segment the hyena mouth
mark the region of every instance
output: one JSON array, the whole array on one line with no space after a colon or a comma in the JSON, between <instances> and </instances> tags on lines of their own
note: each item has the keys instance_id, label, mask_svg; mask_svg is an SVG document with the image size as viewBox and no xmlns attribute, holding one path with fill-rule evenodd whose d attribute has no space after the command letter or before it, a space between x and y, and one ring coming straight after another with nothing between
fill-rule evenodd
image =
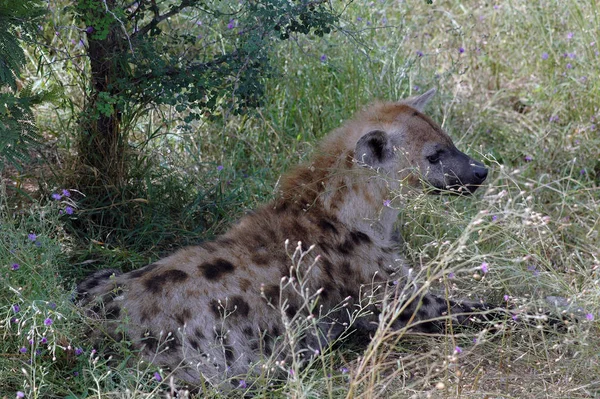
<instances>
[{"instance_id":1,"label":"hyena mouth","mask_svg":"<svg viewBox=\"0 0 600 399\"><path fill-rule=\"evenodd\" d=\"M461 195L471 195L479 188L486 179L488 174L488 169L480 162L470 160L469 165L469 170L466 174L466 179L461 179L456 175L452 178L447 180L447 185L445 189L454 194Z\"/></svg>"}]
</instances>

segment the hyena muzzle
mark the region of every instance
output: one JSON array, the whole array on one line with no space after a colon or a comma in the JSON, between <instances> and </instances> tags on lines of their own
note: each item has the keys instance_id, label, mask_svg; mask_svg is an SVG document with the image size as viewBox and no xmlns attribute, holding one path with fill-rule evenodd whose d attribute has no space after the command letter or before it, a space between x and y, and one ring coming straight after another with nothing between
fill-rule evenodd
<instances>
[{"instance_id":1,"label":"hyena muzzle","mask_svg":"<svg viewBox=\"0 0 600 399\"><path fill-rule=\"evenodd\" d=\"M316 331L307 331L296 340L295 350L315 354L349 326L371 332L379 322L377 302L411 296L405 288L411 285L409 267L399 253L394 226L399 210L390 203L398 191L423 188L423 181L435 192L473 193L486 179L487 171L484 165L456 149L450 137L422 111L434 92L430 91L420 96L397 102L375 103L325 137L310 162L297 167L283 177L280 192L274 200L243 218L226 233L213 241L182 249L143 268L122 274L111 270L99 271L77 286L80 302L100 321L98 329L110 332L118 328L119 336L128 340L149 360L172 370L179 379L195 385L205 381L218 385L233 378L245 378L266 357L285 358L289 349L282 337L289 323L314 316L315 311L303 297L305 291L311 295L321 314ZM426 292L409 302L393 322L394 329L411 325L415 331L439 331L444 322L430 320L445 317L456 323L466 323L469 313L486 306L478 304L452 301ZM304 255L303 264L313 266L299 270L284 247L285 241L299 244ZM357 320L352 319L349 310L362 305L371 310Z\"/></svg>"}]
</instances>

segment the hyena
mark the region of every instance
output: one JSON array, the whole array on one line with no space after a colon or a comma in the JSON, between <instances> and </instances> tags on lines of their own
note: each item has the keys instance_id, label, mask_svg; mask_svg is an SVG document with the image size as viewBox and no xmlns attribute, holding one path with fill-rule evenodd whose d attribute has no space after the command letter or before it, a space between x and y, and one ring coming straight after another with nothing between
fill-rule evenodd
<instances>
[{"instance_id":1,"label":"hyena","mask_svg":"<svg viewBox=\"0 0 600 399\"><path fill-rule=\"evenodd\" d=\"M291 260L283 242L299 243L306 253L303 262L312 265L303 278L303 288L316 295L324 317L314 334L306 334L298 339L300 349L312 353L337 336L350 324L348 308L338 306L344 301L352 306L358 304L369 287L385 285L385 295L395 295L391 281L405 283L410 270L399 253L394 225L399 211L386 203L401 187L428 187L434 191L474 192L485 180L488 172L485 166L457 149L448 135L429 117L421 113L435 91L431 90L422 95L397 102L378 102L367 108L324 138L310 161L293 169L282 178L279 196L254 212L245 216L226 233L213 241L182 249L167 257L137 270L122 274L114 270L99 271L77 286L82 303L104 322L107 330L117 327L152 362L172 369L180 379L196 385L204 380L216 385L233 376L243 376L266 355L286 356L277 345L285 327L285 320L309 316L305 302L293 285L281 285L282 278L290 278ZM414 323L414 331L438 331L439 323L428 320L449 314L463 314L452 319L462 323L477 305L452 301L427 292L407 306L394 322L396 329ZM368 331L377 328L378 317L375 307L372 313L357 320L352 327Z\"/></svg>"}]
</instances>

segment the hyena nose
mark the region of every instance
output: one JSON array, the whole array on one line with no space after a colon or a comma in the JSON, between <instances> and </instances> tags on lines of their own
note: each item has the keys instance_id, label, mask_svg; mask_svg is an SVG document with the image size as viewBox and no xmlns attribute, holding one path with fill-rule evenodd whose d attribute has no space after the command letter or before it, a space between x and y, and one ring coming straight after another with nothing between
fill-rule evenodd
<instances>
[{"instance_id":1,"label":"hyena nose","mask_svg":"<svg viewBox=\"0 0 600 399\"><path fill-rule=\"evenodd\" d=\"M478 183L482 183L486 179L488 174L488 170L482 163L475 161L473 167L474 165L474 176L478 182Z\"/></svg>"}]
</instances>

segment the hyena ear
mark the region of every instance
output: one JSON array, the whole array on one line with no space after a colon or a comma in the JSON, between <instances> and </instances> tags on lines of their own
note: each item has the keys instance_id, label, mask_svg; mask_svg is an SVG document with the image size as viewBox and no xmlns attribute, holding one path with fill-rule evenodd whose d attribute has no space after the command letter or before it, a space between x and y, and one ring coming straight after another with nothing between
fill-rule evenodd
<instances>
[{"instance_id":1,"label":"hyena ear","mask_svg":"<svg viewBox=\"0 0 600 399\"><path fill-rule=\"evenodd\" d=\"M424 108L430 101L435 94L437 89L433 88L418 96L412 97L401 101L401 102L414 108L420 112L423 112Z\"/></svg>"},{"instance_id":2,"label":"hyena ear","mask_svg":"<svg viewBox=\"0 0 600 399\"><path fill-rule=\"evenodd\" d=\"M374 167L380 167L387 161L393 157L393 146L390 137L386 132L379 130L374 130L362 136L357 142L355 150L355 157L358 162Z\"/></svg>"}]
</instances>

